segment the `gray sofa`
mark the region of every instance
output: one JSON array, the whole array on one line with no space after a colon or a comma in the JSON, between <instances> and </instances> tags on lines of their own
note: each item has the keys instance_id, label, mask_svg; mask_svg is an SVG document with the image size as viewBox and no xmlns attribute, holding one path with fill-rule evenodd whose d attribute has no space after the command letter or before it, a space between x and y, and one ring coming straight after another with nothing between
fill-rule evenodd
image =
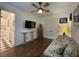
<instances>
[{"instance_id":1,"label":"gray sofa","mask_svg":"<svg viewBox=\"0 0 79 59\"><path fill-rule=\"evenodd\" d=\"M78 54L79 50L79 48L77 43L71 38L66 35L59 35L56 39L52 41L52 42L44 52L43 55L45 57L75 57L79 56L79 52Z\"/></svg>"}]
</instances>

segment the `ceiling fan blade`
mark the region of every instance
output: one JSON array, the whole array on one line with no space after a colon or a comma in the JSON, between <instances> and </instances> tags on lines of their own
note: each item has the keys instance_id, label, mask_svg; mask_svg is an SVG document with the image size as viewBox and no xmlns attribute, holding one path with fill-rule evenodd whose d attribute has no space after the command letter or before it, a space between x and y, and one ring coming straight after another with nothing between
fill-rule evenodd
<instances>
[{"instance_id":1,"label":"ceiling fan blade","mask_svg":"<svg viewBox=\"0 0 79 59\"><path fill-rule=\"evenodd\" d=\"M38 7L34 4L31 5L33 6L38 9L40 8Z\"/></svg>"},{"instance_id":2,"label":"ceiling fan blade","mask_svg":"<svg viewBox=\"0 0 79 59\"><path fill-rule=\"evenodd\" d=\"M49 3L45 3L44 7L48 7L49 5Z\"/></svg>"},{"instance_id":3,"label":"ceiling fan blade","mask_svg":"<svg viewBox=\"0 0 79 59\"><path fill-rule=\"evenodd\" d=\"M34 12L39 11L37 10L33 10L35 11L31 11Z\"/></svg>"},{"instance_id":4,"label":"ceiling fan blade","mask_svg":"<svg viewBox=\"0 0 79 59\"><path fill-rule=\"evenodd\" d=\"M50 10L45 10L45 12L50 12Z\"/></svg>"}]
</instances>

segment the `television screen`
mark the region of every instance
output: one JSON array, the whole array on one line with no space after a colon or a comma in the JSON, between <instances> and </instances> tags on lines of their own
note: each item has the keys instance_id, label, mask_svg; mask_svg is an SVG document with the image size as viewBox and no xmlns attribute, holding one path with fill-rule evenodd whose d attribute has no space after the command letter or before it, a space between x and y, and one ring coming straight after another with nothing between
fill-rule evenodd
<instances>
[{"instance_id":1,"label":"television screen","mask_svg":"<svg viewBox=\"0 0 79 59\"><path fill-rule=\"evenodd\" d=\"M25 28L35 28L36 26L36 22L29 21L25 21Z\"/></svg>"}]
</instances>

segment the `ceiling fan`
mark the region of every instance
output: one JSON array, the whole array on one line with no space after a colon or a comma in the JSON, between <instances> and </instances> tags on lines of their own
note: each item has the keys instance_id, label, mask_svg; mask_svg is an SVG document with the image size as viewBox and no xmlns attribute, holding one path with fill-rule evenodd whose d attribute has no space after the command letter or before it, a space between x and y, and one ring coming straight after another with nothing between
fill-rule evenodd
<instances>
[{"instance_id":1,"label":"ceiling fan","mask_svg":"<svg viewBox=\"0 0 79 59\"><path fill-rule=\"evenodd\" d=\"M46 8L50 5L49 3L45 3L44 6L42 2L38 2L39 5L38 6L33 3L32 4L33 8L34 7L38 9L31 12L36 12L36 11L40 14L44 12L49 12L51 11Z\"/></svg>"}]
</instances>

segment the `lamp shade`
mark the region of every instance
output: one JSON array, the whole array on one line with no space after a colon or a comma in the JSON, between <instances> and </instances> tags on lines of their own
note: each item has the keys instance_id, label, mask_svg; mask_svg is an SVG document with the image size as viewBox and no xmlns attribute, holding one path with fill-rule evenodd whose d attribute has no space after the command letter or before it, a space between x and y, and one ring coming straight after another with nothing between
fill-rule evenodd
<instances>
[{"instance_id":1,"label":"lamp shade","mask_svg":"<svg viewBox=\"0 0 79 59\"><path fill-rule=\"evenodd\" d=\"M65 26L60 26L60 31L59 29L60 32L65 33L69 32L69 27L64 25Z\"/></svg>"},{"instance_id":2,"label":"lamp shade","mask_svg":"<svg viewBox=\"0 0 79 59\"><path fill-rule=\"evenodd\" d=\"M63 32L67 33L68 31L68 27L62 27L62 32Z\"/></svg>"}]
</instances>

